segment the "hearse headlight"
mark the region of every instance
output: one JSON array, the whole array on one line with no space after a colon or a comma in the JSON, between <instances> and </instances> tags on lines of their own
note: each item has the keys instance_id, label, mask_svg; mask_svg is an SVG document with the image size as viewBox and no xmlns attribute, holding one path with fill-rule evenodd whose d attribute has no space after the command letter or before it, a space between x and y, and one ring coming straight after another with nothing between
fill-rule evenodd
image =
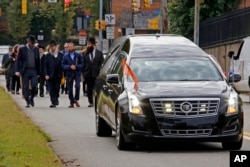
<instances>
[{"instance_id":1,"label":"hearse headlight","mask_svg":"<svg viewBox=\"0 0 250 167\"><path fill-rule=\"evenodd\" d=\"M236 92L230 92L230 95L228 100L228 104L227 115L230 115L238 113L238 96Z\"/></svg>"},{"instance_id":2,"label":"hearse headlight","mask_svg":"<svg viewBox=\"0 0 250 167\"><path fill-rule=\"evenodd\" d=\"M129 112L134 114L139 115L143 114L142 110L140 106L140 103L138 99L134 94L128 93L129 105Z\"/></svg>"}]
</instances>

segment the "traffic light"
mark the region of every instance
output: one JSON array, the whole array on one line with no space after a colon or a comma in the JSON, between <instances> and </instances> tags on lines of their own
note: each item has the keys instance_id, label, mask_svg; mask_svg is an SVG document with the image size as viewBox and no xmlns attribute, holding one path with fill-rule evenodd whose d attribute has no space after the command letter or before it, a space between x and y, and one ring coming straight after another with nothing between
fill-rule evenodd
<instances>
[{"instance_id":1,"label":"traffic light","mask_svg":"<svg viewBox=\"0 0 250 167\"><path fill-rule=\"evenodd\" d=\"M151 19L149 19L148 22L148 29L152 29L155 30L159 29L159 19L155 18Z\"/></svg>"},{"instance_id":2,"label":"traffic light","mask_svg":"<svg viewBox=\"0 0 250 167\"><path fill-rule=\"evenodd\" d=\"M22 0L21 7L21 14L27 14L27 0Z\"/></svg>"},{"instance_id":3,"label":"traffic light","mask_svg":"<svg viewBox=\"0 0 250 167\"><path fill-rule=\"evenodd\" d=\"M101 30L105 30L106 28L106 24L105 20L100 20L100 28Z\"/></svg>"},{"instance_id":4,"label":"traffic light","mask_svg":"<svg viewBox=\"0 0 250 167\"><path fill-rule=\"evenodd\" d=\"M132 0L132 11L136 13L137 12L139 12L139 9L137 0Z\"/></svg>"},{"instance_id":5,"label":"traffic light","mask_svg":"<svg viewBox=\"0 0 250 167\"><path fill-rule=\"evenodd\" d=\"M159 29L159 21L156 17L156 19L153 19L153 29L155 30Z\"/></svg>"},{"instance_id":6,"label":"traffic light","mask_svg":"<svg viewBox=\"0 0 250 167\"><path fill-rule=\"evenodd\" d=\"M152 19L150 19L146 22L148 22L148 29L152 29L153 27L152 23Z\"/></svg>"},{"instance_id":7,"label":"traffic light","mask_svg":"<svg viewBox=\"0 0 250 167\"><path fill-rule=\"evenodd\" d=\"M144 7L146 8L150 8L150 0L144 0Z\"/></svg>"},{"instance_id":8,"label":"traffic light","mask_svg":"<svg viewBox=\"0 0 250 167\"><path fill-rule=\"evenodd\" d=\"M70 6L70 2L72 1L69 0L64 0L64 12L68 11Z\"/></svg>"},{"instance_id":9,"label":"traffic light","mask_svg":"<svg viewBox=\"0 0 250 167\"><path fill-rule=\"evenodd\" d=\"M95 22L95 28L96 30L100 30L100 22L101 21L97 20Z\"/></svg>"}]
</instances>

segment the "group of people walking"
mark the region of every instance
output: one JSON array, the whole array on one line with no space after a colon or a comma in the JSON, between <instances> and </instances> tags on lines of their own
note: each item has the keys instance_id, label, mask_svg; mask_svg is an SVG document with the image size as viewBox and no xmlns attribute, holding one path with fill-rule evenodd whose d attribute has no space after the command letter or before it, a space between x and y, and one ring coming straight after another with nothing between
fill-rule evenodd
<instances>
[{"instance_id":1,"label":"group of people walking","mask_svg":"<svg viewBox=\"0 0 250 167\"><path fill-rule=\"evenodd\" d=\"M40 92L40 97L44 97L44 86L46 86L46 91L49 92L51 104L49 107L54 108L59 104L60 91L67 91L69 102L69 108L80 107L79 101L80 99L80 91L82 78L85 78L83 83L87 85L88 107L93 107L93 90L96 78L99 74L100 68L104 59L102 52L97 49L95 38L89 38L87 42L87 47L82 53L82 54L75 51L73 42L71 42L64 44L64 50L60 52L59 46L55 40L51 40L48 47L48 52L44 54L44 47L39 44L36 46L36 41L34 36L29 36L27 39L27 44L14 46L14 52L10 48L10 53L7 54L3 60L3 65L8 71L12 71L10 76L6 71L6 86L7 90L14 94L14 93L19 94L19 89L22 88L22 95L26 102L26 107L35 106L34 99L38 93L38 88ZM66 81L66 87L61 83L64 78ZM85 91L85 85L83 85ZM11 76L11 78L7 77Z\"/></svg>"}]
</instances>

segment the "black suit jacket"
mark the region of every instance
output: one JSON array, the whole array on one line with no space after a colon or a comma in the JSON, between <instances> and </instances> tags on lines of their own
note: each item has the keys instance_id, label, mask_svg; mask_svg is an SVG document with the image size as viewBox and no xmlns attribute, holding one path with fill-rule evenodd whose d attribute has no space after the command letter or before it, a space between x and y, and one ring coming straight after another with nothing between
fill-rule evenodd
<instances>
[{"instance_id":1,"label":"black suit jacket","mask_svg":"<svg viewBox=\"0 0 250 167\"><path fill-rule=\"evenodd\" d=\"M44 77L44 71L45 59L45 55L44 53L41 57L40 55L40 73L41 77Z\"/></svg>"},{"instance_id":2,"label":"black suit jacket","mask_svg":"<svg viewBox=\"0 0 250 167\"><path fill-rule=\"evenodd\" d=\"M103 54L100 50L96 49L95 52L93 63L90 59L90 53L86 53L83 55L85 64L83 71L84 78L85 77L91 77L96 78L99 74L101 66L103 63L104 59Z\"/></svg>"},{"instance_id":3,"label":"black suit jacket","mask_svg":"<svg viewBox=\"0 0 250 167\"><path fill-rule=\"evenodd\" d=\"M62 78L63 70L61 66L62 58L63 60L63 54L60 52L58 52L57 59L57 63L54 57L55 56L50 53L49 53L45 55L44 66L44 73L45 77L47 75L51 78L49 79L56 78L60 79Z\"/></svg>"},{"instance_id":4,"label":"black suit jacket","mask_svg":"<svg viewBox=\"0 0 250 167\"><path fill-rule=\"evenodd\" d=\"M11 57L9 53L5 54L3 56L2 62L2 66L3 68L7 68L9 64L9 59L10 61Z\"/></svg>"},{"instance_id":5,"label":"black suit jacket","mask_svg":"<svg viewBox=\"0 0 250 167\"><path fill-rule=\"evenodd\" d=\"M22 75L23 75L25 70L27 66L27 63L28 49L27 45L24 46L19 48L19 51L18 56L16 62L16 69L15 67L16 72L20 72L21 74ZM37 72L37 75L40 75L40 60L39 49L36 47L32 48L34 49L35 63L35 68Z\"/></svg>"}]
</instances>

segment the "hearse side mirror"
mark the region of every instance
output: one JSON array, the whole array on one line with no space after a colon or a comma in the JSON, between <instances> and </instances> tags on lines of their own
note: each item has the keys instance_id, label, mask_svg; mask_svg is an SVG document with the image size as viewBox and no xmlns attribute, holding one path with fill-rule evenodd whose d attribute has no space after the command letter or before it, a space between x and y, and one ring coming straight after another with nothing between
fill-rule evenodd
<instances>
[{"instance_id":1,"label":"hearse side mirror","mask_svg":"<svg viewBox=\"0 0 250 167\"><path fill-rule=\"evenodd\" d=\"M109 83L114 84L119 84L119 75L117 74L108 74L106 77L106 81Z\"/></svg>"},{"instance_id":2,"label":"hearse side mirror","mask_svg":"<svg viewBox=\"0 0 250 167\"><path fill-rule=\"evenodd\" d=\"M229 51L227 56L230 58L232 58L234 55L234 51Z\"/></svg>"}]
</instances>

